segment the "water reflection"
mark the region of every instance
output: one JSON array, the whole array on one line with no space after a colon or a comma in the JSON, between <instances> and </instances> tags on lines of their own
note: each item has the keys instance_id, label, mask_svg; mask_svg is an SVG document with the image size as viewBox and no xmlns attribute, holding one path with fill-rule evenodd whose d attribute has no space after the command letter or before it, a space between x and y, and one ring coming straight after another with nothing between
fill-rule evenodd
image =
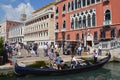
<instances>
[{"instance_id":1,"label":"water reflection","mask_svg":"<svg viewBox=\"0 0 120 80\"><path fill-rule=\"evenodd\" d=\"M14 80L107 80L106 75L108 76L108 73L110 73L110 70L102 68L97 70L92 71L84 72L76 74L65 75L59 76L46 76L48 77L44 76L36 76L30 75L23 78L20 78L20 77ZM109 75L110 77L110 74Z\"/></svg>"}]
</instances>

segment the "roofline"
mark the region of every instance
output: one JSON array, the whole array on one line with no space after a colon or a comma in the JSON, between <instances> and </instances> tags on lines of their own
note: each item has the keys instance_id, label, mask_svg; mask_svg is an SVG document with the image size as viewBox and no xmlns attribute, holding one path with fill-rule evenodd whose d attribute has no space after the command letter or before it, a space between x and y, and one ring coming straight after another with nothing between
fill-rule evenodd
<instances>
[{"instance_id":1,"label":"roofline","mask_svg":"<svg viewBox=\"0 0 120 80\"><path fill-rule=\"evenodd\" d=\"M50 7L50 6L55 4L57 2L52 2L47 5L43 7L38 9L39 10L35 10L34 12L31 13L34 14L45 9L46 8Z\"/></svg>"}]
</instances>

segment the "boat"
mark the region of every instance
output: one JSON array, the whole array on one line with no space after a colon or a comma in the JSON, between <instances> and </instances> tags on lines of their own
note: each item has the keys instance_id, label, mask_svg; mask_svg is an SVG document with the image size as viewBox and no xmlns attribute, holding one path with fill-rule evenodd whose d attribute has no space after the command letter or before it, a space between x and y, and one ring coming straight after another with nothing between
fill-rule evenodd
<instances>
[{"instance_id":1,"label":"boat","mask_svg":"<svg viewBox=\"0 0 120 80\"><path fill-rule=\"evenodd\" d=\"M18 65L14 58L13 57L14 67L13 69L15 74L18 75L32 75L30 74L37 75L46 75L44 76L53 75L60 75L69 74L78 73L91 70L94 70L103 66L104 66L104 64L108 62L110 60L111 56L109 53L107 56L97 61L96 63L82 66L74 68L61 69L61 70L56 69L48 67L35 68L27 67L23 67Z\"/></svg>"}]
</instances>

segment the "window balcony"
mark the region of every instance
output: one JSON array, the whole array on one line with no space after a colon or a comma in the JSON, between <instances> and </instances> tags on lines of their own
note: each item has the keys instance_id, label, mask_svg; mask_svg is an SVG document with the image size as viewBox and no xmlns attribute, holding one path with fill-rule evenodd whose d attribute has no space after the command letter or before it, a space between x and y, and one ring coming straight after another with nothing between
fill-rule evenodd
<instances>
[{"instance_id":1,"label":"window balcony","mask_svg":"<svg viewBox=\"0 0 120 80\"><path fill-rule=\"evenodd\" d=\"M62 28L62 32L65 32L66 30L66 28Z\"/></svg>"},{"instance_id":2,"label":"window balcony","mask_svg":"<svg viewBox=\"0 0 120 80\"><path fill-rule=\"evenodd\" d=\"M59 32L59 29L55 29L55 33Z\"/></svg>"},{"instance_id":3,"label":"window balcony","mask_svg":"<svg viewBox=\"0 0 120 80\"><path fill-rule=\"evenodd\" d=\"M104 25L110 25L111 24L111 20L104 20Z\"/></svg>"}]
</instances>

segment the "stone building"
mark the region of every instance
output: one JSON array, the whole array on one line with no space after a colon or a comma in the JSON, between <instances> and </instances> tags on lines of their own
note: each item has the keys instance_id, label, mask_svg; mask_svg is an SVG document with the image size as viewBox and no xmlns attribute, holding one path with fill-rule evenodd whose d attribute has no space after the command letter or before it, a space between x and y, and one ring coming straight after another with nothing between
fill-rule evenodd
<instances>
[{"instance_id":1,"label":"stone building","mask_svg":"<svg viewBox=\"0 0 120 80\"><path fill-rule=\"evenodd\" d=\"M12 43L18 42L23 43L24 37L24 24L22 23L16 26L12 26L14 27L9 28L9 33L8 31L9 35L9 38L8 38L10 42L14 42Z\"/></svg>"},{"instance_id":2,"label":"stone building","mask_svg":"<svg viewBox=\"0 0 120 80\"><path fill-rule=\"evenodd\" d=\"M54 34L54 27L55 29L54 24L54 10L55 12L54 8L54 4L56 3L53 2L33 12L32 16L31 16L25 21L24 34L24 42L27 43L34 43L32 42L37 43L40 45L38 46L43 48L44 43L48 42L48 44L54 43L54 37L55 39Z\"/></svg>"}]
</instances>

